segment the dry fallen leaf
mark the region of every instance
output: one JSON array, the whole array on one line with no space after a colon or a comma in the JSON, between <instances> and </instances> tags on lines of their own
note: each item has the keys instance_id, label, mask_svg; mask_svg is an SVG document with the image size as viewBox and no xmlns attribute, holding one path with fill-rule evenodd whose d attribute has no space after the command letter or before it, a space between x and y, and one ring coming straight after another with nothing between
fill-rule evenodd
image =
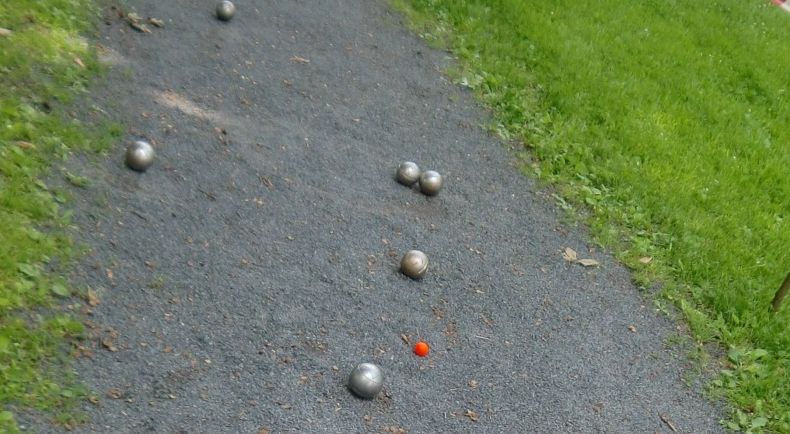
<instances>
[{"instance_id":1,"label":"dry fallen leaf","mask_svg":"<svg viewBox=\"0 0 790 434\"><path fill-rule=\"evenodd\" d=\"M581 259L576 261L578 263L586 267L594 267L600 265L599 262L593 259Z\"/></svg>"},{"instance_id":2,"label":"dry fallen leaf","mask_svg":"<svg viewBox=\"0 0 790 434\"><path fill-rule=\"evenodd\" d=\"M150 29L144 24L130 23L130 26L134 29L140 32L145 33L152 33Z\"/></svg>"},{"instance_id":3,"label":"dry fallen leaf","mask_svg":"<svg viewBox=\"0 0 790 434\"><path fill-rule=\"evenodd\" d=\"M102 339L102 345L108 350L112 352L117 352L118 348L114 345L114 341L110 337L106 337Z\"/></svg>"},{"instance_id":4,"label":"dry fallen leaf","mask_svg":"<svg viewBox=\"0 0 790 434\"><path fill-rule=\"evenodd\" d=\"M299 56L292 56L289 60L294 62L301 63L305 64L310 63L310 60Z\"/></svg>"},{"instance_id":5,"label":"dry fallen leaf","mask_svg":"<svg viewBox=\"0 0 790 434\"><path fill-rule=\"evenodd\" d=\"M469 381L468 384L471 389L476 389L478 386L478 382L475 380L473 379Z\"/></svg>"},{"instance_id":6,"label":"dry fallen leaf","mask_svg":"<svg viewBox=\"0 0 790 434\"><path fill-rule=\"evenodd\" d=\"M87 301L89 305L95 307L101 302L95 292L91 289L88 289L87 296Z\"/></svg>"},{"instance_id":7,"label":"dry fallen leaf","mask_svg":"<svg viewBox=\"0 0 790 434\"><path fill-rule=\"evenodd\" d=\"M639 260L640 263L645 264L649 264L652 260L654 258L650 257L641 257Z\"/></svg>"},{"instance_id":8,"label":"dry fallen leaf","mask_svg":"<svg viewBox=\"0 0 790 434\"><path fill-rule=\"evenodd\" d=\"M166 25L165 24L163 20L152 17L150 17L148 21L153 25L157 27L162 28Z\"/></svg>"},{"instance_id":9,"label":"dry fallen leaf","mask_svg":"<svg viewBox=\"0 0 790 434\"><path fill-rule=\"evenodd\" d=\"M85 65L82 60L78 57L76 57L72 60L74 60L74 63L78 65L79 67L84 68L85 66Z\"/></svg>"},{"instance_id":10,"label":"dry fallen leaf","mask_svg":"<svg viewBox=\"0 0 790 434\"><path fill-rule=\"evenodd\" d=\"M633 325L629 325L628 328L628 330L635 333L637 330L635 326Z\"/></svg>"},{"instance_id":11,"label":"dry fallen leaf","mask_svg":"<svg viewBox=\"0 0 790 434\"><path fill-rule=\"evenodd\" d=\"M132 12L126 15L126 20L131 27L136 30L143 33L151 33L150 29L146 25L142 23L142 18L134 12Z\"/></svg>"},{"instance_id":12,"label":"dry fallen leaf","mask_svg":"<svg viewBox=\"0 0 790 434\"><path fill-rule=\"evenodd\" d=\"M477 422L479 419L479 417L476 412L468 408L464 414L464 416L468 417L472 422Z\"/></svg>"},{"instance_id":13,"label":"dry fallen leaf","mask_svg":"<svg viewBox=\"0 0 790 434\"><path fill-rule=\"evenodd\" d=\"M108 390L107 395L109 397L113 399L119 399L123 397L123 393L120 389L116 388L112 388Z\"/></svg>"},{"instance_id":14,"label":"dry fallen leaf","mask_svg":"<svg viewBox=\"0 0 790 434\"><path fill-rule=\"evenodd\" d=\"M563 257L566 261L571 262L575 262L577 259L577 252L571 248L570 247L566 247L563 253Z\"/></svg>"}]
</instances>

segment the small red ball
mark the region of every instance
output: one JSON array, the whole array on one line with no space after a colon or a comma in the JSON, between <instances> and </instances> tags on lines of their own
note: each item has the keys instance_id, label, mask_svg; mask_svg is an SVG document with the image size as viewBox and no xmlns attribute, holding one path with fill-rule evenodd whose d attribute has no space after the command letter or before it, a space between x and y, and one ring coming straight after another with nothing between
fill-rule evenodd
<instances>
[{"instance_id":1,"label":"small red ball","mask_svg":"<svg viewBox=\"0 0 790 434\"><path fill-rule=\"evenodd\" d=\"M414 352L417 356L422 357L424 357L428 355L430 350L429 346L426 342L420 341L415 344L414 348Z\"/></svg>"}]
</instances>

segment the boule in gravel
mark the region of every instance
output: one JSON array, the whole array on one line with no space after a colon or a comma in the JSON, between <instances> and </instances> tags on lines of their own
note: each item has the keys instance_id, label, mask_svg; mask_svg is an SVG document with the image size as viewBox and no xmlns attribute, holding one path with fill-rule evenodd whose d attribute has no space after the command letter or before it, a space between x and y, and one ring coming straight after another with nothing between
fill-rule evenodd
<instances>
[{"instance_id":1,"label":"boule in gravel","mask_svg":"<svg viewBox=\"0 0 790 434\"><path fill-rule=\"evenodd\" d=\"M153 147L146 141L139 140L131 144L127 149L125 157L125 162L127 166L134 170L142 172L148 169L152 165L155 154Z\"/></svg>"},{"instance_id":2,"label":"boule in gravel","mask_svg":"<svg viewBox=\"0 0 790 434\"><path fill-rule=\"evenodd\" d=\"M438 194L442 187L443 182L442 177L438 172L432 170L428 170L423 172L419 179L421 193L422 192L427 195L432 196Z\"/></svg>"},{"instance_id":3,"label":"boule in gravel","mask_svg":"<svg viewBox=\"0 0 790 434\"><path fill-rule=\"evenodd\" d=\"M372 363L362 363L354 368L349 377L348 386L354 394L365 399L373 399L379 394L383 387L384 381L384 377L383 373L379 367Z\"/></svg>"},{"instance_id":4,"label":"boule in gravel","mask_svg":"<svg viewBox=\"0 0 790 434\"><path fill-rule=\"evenodd\" d=\"M426 254L418 250L409 250L403 257L400 264L401 272L407 276L415 279L419 279L426 273L428 266L428 259Z\"/></svg>"},{"instance_id":5,"label":"boule in gravel","mask_svg":"<svg viewBox=\"0 0 790 434\"><path fill-rule=\"evenodd\" d=\"M224 0L217 5L216 12L217 18L223 21L229 21L234 16L235 12L235 6L232 2L227 0Z\"/></svg>"},{"instance_id":6,"label":"boule in gravel","mask_svg":"<svg viewBox=\"0 0 790 434\"><path fill-rule=\"evenodd\" d=\"M421 171L419 167L415 162L407 161L400 164L397 170L396 175L397 181L402 184L407 186L411 186L417 182L420 177Z\"/></svg>"}]
</instances>

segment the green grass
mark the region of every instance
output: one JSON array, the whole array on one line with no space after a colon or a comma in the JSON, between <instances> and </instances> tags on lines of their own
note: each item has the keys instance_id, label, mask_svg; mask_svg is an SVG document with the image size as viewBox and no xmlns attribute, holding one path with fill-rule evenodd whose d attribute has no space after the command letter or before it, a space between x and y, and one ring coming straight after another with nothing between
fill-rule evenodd
<instances>
[{"instance_id":1,"label":"green grass","mask_svg":"<svg viewBox=\"0 0 790 434\"><path fill-rule=\"evenodd\" d=\"M20 410L45 412L56 423L71 425L81 418L74 409L87 392L75 380L69 364L69 343L83 335L82 324L71 318L58 301L75 293L63 276L78 252L69 236L71 214L61 206L67 199L67 192L49 187L45 182L53 166L66 159L72 150L104 150L116 132L108 127L91 128L67 117L64 106L85 90L88 80L100 71L94 51L79 35L91 28L96 12L92 0L5 0L0 3L0 27L11 30L11 34L0 38L0 187L0 337L0 432L17 432L14 414ZM67 173L65 181L86 186L88 181L78 175Z\"/></svg>"},{"instance_id":2,"label":"green grass","mask_svg":"<svg viewBox=\"0 0 790 434\"><path fill-rule=\"evenodd\" d=\"M643 0L636 2L605 0L595 2L499 0L395 0L395 6L406 12L417 31L427 40L450 47L459 58L457 70L449 72L461 84L470 88L495 112L494 132L526 143L530 161L524 169L555 185L564 204L583 214L600 244L612 248L634 271L635 280L646 288L659 281L664 299L672 300L684 313L698 340L720 342L730 353L721 363L722 373L711 385L712 394L726 396L733 405L728 427L755 432L790 432L790 304L774 315L769 308L772 297L790 268L790 59L786 50L790 16L765 1L714 0L705 2ZM639 258L653 258L644 265Z\"/></svg>"}]
</instances>

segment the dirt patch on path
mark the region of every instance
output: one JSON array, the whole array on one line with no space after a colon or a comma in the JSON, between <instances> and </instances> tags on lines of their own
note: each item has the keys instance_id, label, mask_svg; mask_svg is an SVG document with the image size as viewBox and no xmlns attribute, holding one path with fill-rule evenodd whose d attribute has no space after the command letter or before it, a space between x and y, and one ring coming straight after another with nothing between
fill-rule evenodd
<instances>
[{"instance_id":1,"label":"dirt patch on path","mask_svg":"<svg viewBox=\"0 0 790 434\"><path fill-rule=\"evenodd\" d=\"M98 107L129 126L129 138L145 137L156 145L159 159L147 173L137 174L122 167L122 144L105 163L82 167L95 183L78 198L78 225L93 250L78 277L96 290L101 303L92 310L93 357L81 359L78 368L85 382L100 394L99 404L85 406L92 419L76 432L134 432L245 433L270 432L670 432L664 416L682 433L720 432L718 411L680 381L683 358L662 345L675 326L643 303L621 265L585 244L583 232L561 227L556 210L531 181L520 176L504 146L475 126L485 117L468 93L442 79L444 53L426 48L381 1L237 1L238 15L227 24L213 18L213 0L128 0L140 15L161 18L166 26L139 34L117 19L105 27L102 42L116 61L107 83L95 92ZM394 168L407 158L445 174L446 187L431 199L394 182ZM375 401L357 400L345 387L346 374L363 360L380 364L387 378L384 393ZM421 282L410 281L396 271L401 254L414 247L426 251L432 266ZM602 264L588 269L562 260L565 246ZM418 359L405 342L420 339L433 345L430 357Z\"/></svg>"}]
</instances>

